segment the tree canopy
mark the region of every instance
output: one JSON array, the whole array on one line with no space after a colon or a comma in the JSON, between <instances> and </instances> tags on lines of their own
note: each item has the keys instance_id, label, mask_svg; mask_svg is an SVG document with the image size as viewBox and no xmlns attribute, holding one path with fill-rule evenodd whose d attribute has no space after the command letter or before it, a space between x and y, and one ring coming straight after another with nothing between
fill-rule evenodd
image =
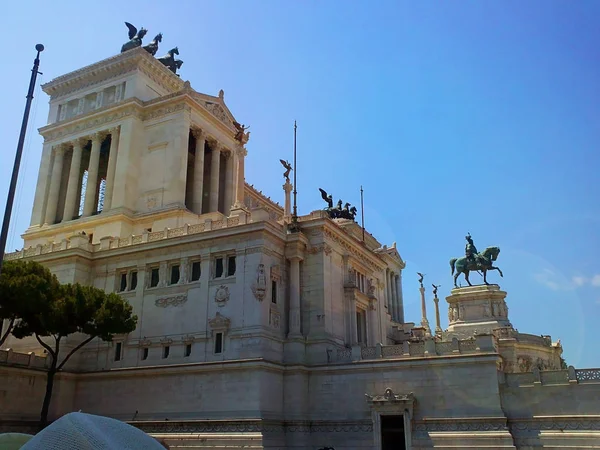
<instances>
[{"instance_id":1,"label":"tree canopy","mask_svg":"<svg viewBox=\"0 0 600 450\"><path fill-rule=\"evenodd\" d=\"M61 285L48 269L35 262L7 261L0 278L0 317L11 320L12 334L19 339L33 335L51 358L47 378L47 388L41 415L42 427L46 424L55 373L62 369L71 356L96 337L110 342L114 335L128 333L135 330L137 319L130 304L114 293L107 293L97 288L75 284ZM59 361L62 338L79 332L86 336Z\"/></svg>"}]
</instances>

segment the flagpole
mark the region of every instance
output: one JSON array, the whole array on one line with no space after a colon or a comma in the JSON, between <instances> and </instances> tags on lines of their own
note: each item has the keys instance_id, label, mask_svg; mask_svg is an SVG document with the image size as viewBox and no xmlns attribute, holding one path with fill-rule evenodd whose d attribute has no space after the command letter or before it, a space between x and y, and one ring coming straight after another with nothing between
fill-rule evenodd
<instances>
[{"instance_id":1,"label":"flagpole","mask_svg":"<svg viewBox=\"0 0 600 450\"><path fill-rule=\"evenodd\" d=\"M297 173L296 158L296 145L297 127L296 120L294 123L294 181L293 202L294 200L293 207L293 216L297 221L297 202L296 177Z\"/></svg>"},{"instance_id":2,"label":"flagpole","mask_svg":"<svg viewBox=\"0 0 600 450\"><path fill-rule=\"evenodd\" d=\"M294 122L294 140L293 171L293 210L292 214L291 223L289 229L291 232L295 232L299 231L298 223L297 210L297 154L296 147L297 125L295 120Z\"/></svg>"},{"instance_id":3,"label":"flagpole","mask_svg":"<svg viewBox=\"0 0 600 450\"><path fill-rule=\"evenodd\" d=\"M365 240L365 235L364 216L364 206L363 193L363 189L362 184L360 189L361 195L361 211L362 231L362 237L363 243Z\"/></svg>"},{"instance_id":4,"label":"flagpole","mask_svg":"<svg viewBox=\"0 0 600 450\"><path fill-rule=\"evenodd\" d=\"M28 122L31 105L33 98L40 60L39 59L40 54L44 49L43 44L37 44L35 47L37 54L33 65L24 113L15 158L9 189L0 238L0 274L1 274L8 234L10 221L17 183L21 160Z\"/></svg>"}]
</instances>

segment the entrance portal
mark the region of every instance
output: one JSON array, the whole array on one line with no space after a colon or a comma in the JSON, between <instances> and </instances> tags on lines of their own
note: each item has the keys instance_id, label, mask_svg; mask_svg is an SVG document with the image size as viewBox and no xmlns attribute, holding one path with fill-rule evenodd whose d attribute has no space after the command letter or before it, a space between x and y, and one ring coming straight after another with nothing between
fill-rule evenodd
<instances>
[{"instance_id":1,"label":"entrance portal","mask_svg":"<svg viewBox=\"0 0 600 450\"><path fill-rule=\"evenodd\" d=\"M404 428L404 415L381 415L381 450L406 450Z\"/></svg>"}]
</instances>

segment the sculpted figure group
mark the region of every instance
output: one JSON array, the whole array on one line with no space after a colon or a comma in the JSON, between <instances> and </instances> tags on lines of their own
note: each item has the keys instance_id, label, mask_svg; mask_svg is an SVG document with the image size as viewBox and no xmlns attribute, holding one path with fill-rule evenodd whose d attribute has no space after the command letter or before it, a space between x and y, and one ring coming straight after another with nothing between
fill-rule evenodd
<instances>
[{"instance_id":1,"label":"sculpted figure group","mask_svg":"<svg viewBox=\"0 0 600 450\"><path fill-rule=\"evenodd\" d=\"M142 40L148 31L142 27L139 31L132 23L124 22L129 31L128 33L129 41L124 44L121 49L121 53L142 46ZM183 61L179 59L175 59L175 55L179 55L178 47L176 47L168 51L166 55L156 59L159 61L175 74L177 74L177 70L182 67ZM147 45L142 47L153 56L155 56L158 50L159 43L162 42L162 33L158 33L153 40Z\"/></svg>"},{"instance_id":2,"label":"sculpted figure group","mask_svg":"<svg viewBox=\"0 0 600 450\"><path fill-rule=\"evenodd\" d=\"M328 213L330 218L341 218L350 220L354 221L357 213L357 208L349 204L351 203L346 203L342 207L343 201L340 199L335 207L333 205L333 200L332 196L327 194L328 193L319 187L319 190L323 199L328 205L325 209Z\"/></svg>"}]
</instances>

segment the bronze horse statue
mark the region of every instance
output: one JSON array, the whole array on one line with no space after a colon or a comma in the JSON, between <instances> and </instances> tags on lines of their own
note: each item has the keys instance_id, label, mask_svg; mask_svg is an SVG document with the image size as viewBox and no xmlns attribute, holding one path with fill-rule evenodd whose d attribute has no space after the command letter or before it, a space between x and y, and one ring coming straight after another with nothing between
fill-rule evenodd
<instances>
[{"instance_id":1,"label":"bronze horse statue","mask_svg":"<svg viewBox=\"0 0 600 450\"><path fill-rule=\"evenodd\" d=\"M179 55L179 52L177 47L175 47L167 52L167 55L161 57L156 59L159 61L168 68L174 73L176 72L178 64L176 63L174 55ZM184 62L180 62L182 63L178 65L180 65Z\"/></svg>"},{"instance_id":2,"label":"bronze horse statue","mask_svg":"<svg viewBox=\"0 0 600 450\"><path fill-rule=\"evenodd\" d=\"M463 273L469 286L473 286L469 280L469 271L481 271L483 274L483 278L485 285L489 284L486 277L487 271L496 270L498 271L501 277L503 277L503 273L499 268L494 266L493 263L497 258L500 252L500 248L492 246L493 247L488 247L482 252L476 255L473 260L469 260L465 257L455 258L450 259L450 264L454 278L454 286L457 287L457 279L459 274Z\"/></svg>"}]
</instances>

